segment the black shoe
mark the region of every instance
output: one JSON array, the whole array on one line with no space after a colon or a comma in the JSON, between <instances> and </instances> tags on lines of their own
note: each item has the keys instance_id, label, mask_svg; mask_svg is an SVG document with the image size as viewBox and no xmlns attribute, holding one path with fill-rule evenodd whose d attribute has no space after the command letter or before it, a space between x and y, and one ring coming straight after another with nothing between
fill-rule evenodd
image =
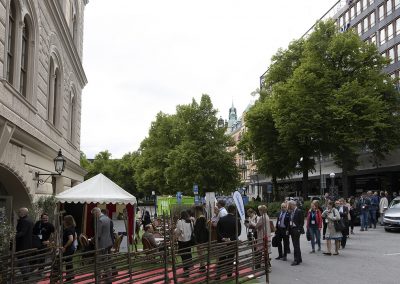
<instances>
[{"instance_id":1,"label":"black shoe","mask_svg":"<svg viewBox=\"0 0 400 284\"><path fill-rule=\"evenodd\" d=\"M374 224L374 229L376 229L376 224Z\"/></svg>"},{"instance_id":2,"label":"black shoe","mask_svg":"<svg viewBox=\"0 0 400 284\"><path fill-rule=\"evenodd\" d=\"M283 256L279 256L274 259L278 260L282 258L282 257Z\"/></svg>"},{"instance_id":3,"label":"black shoe","mask_svg":"<svg viewBox=\"0 0 400 284\"><path fill-rule=\"evenodd\" d=\"M279 260L286 261L287 261L287 257L283 257Z\"/></svg>"},{"instance_id":4,"label":"black shoe","mask_svg":"<svg viewBox=\"0 0 400 284\"><path fill-rule=\"evenodd\" d=\"M328 252L325 252L322 254L326 255L331 256L332 254Z\"/></svg>"},{"instance_id":5,"label":"black shoe","mask_svg":"<svg viewBox=\"0 0 400 284\"><path fill-rule=\"evenodd\" d=\"M291 266L295 266L301 264L299 262L295 261L294 260L291 264Z\"/></svg>"}]
</instances>

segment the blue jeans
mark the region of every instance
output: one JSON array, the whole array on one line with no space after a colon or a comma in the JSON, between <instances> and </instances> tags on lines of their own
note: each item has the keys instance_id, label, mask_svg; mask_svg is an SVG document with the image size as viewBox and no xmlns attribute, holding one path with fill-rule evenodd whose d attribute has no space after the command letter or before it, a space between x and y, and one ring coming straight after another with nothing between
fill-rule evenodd
<instances>
[{"instance_id":1,"label":"blue jeans","mask_svg":"<svg viewBox=\"0 0 400 284\"><path fill-rule=\"evenodd\" d=\"M311 226L309 227L311 238L311 242L312 250L315 250L315 242L316 244L317 242L319 250L321 247L321 242L320 231L318 227L311 227Z\"/></svg>"},{"instance_id":2,"label":"blue jeans","mask_svg":"<svg viewBox=\"0 0 400 284\"><path fill-rule=\"evenodd\" d=\"M370 206L373 208L369 208L369 210L370 224L375 225L376 225L377 222L376 217L377 208L373 206Z\"/></svg>"},{"instance_id":3,"label":"blue jeans","mask_svg":"<svg viewBox=\"0 0 400 284\"><path fill-rule=\"evenodd\" d=\"M361 229L366 229L368 228L369 220L369 211L367 210L361 210L361 211L360 217Z\"/></svg>"}]
</instances>

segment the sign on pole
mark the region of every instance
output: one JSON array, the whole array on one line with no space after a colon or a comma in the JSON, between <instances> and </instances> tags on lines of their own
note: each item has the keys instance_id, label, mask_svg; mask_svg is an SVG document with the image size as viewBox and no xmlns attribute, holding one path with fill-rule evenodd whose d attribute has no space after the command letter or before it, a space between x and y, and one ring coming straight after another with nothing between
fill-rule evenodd
<instances>
[{"instance_id":1,"label":"sign on pole","mask_svg":"<svg viewBox=\"0 0 400 284\"><path fill-rule=\"evenodd\" d=\"M194 195L198 195L198 186L199 185L195 184L193 186L193 191Z\"/></svg>"},{"instance_id":2,"label":"sign on pole","mask_svg":"<svg viewBox=\"0 0 400 284\"><path fill-rule=\"evenodd\" d=\"M233 198L238 211L240 217L243 222L245 219L245 211L243 201L241 194L237 191L235 191L233 195Z\"/></svg>"}]
</instances>

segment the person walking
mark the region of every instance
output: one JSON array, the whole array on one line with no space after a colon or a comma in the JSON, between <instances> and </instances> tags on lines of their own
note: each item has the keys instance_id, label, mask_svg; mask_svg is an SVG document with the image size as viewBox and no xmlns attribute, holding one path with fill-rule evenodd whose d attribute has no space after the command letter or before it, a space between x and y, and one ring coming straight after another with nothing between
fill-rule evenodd
<instances>
[{"instance_id":1,"label":"person walking","mask_svg":"<svg viewBox=\"0 0 400 284\"><path fill-rule=\"evenodd\" d=\"M350 218L349 219L350 233L353 234L354 234L354 227L356 216L356 212L355 214L356 208L355 198L352 196L351 196L348 201L349 207L349 214Z\"/></svg>"},{"instance_id":2,"label":"person walking","mask_svg":"<svg viewBox=\"0 0 400 284\"><path fill-rule=\"evenodd\" d=\"M323 219L322 221L322 216L320 211L318 208L318 201L314 201L311 203L311 207L309 210L307 214L307 221L306 226L309 233L311 237L311 245L312 249L310 253L315 253L315 243L317 243L318 247L318 251L321 251L321 236L320 231L322 227Z\"/></svg>"},{"instance_id":3,"label":"person walking","mask_svg":"<svg viewBox=\"0 0 400 284\"><path fill-rule=\"evenodd\" d=\"M369 218L369 214L370 200L367 196L366 192L363 192L360 198L358 203L358 207L360 214L360 219L361 227L360 231L366 231L368 230Z\"/></svg>"},{"instance_id":4,"label":"person walking","mask_svg":"<svg viewBox=\"0 0 400 284\"><path fill-rule=\"evenodd\" d=\"M174 234L178 241L178 253L181 257L184 266L183 269L184 270L183 277L189 277L189 272L191 265L190 263L192 259L191 247L192 243L191 238L194 228L189 215L186 210L182 210L180 215L180 219L178 220Z\"/></svg>"},{"instance_id":5,"label":"person walking","mask_svg":"<svg viewBox=\"0 0 400 284\"><path fill-rule=\"evenodd\" d=\"M327 193L325 194L324 203L321 208L323 213L327 208L328 202L330 201L329 196ZM323 217L323 240L327 239L326 238L325 236L326 236L327 225L328 221Z\"/></svg>"},{"instance_id":6,"label":"person walking","mask_svg":"<svg viewBox=\"0 0 400 284\"><path fill-rule=\"evenodd\" d=\"M268 256L268 261L267 259L268 267L268 271L271 272L271 264L269 255L272 253L271 244L271 226L270 219L267 213L267 205L260 205L258 209L260 216L258 219L257 223L250 223L250 227L255 228L257 232L256 258L257 265L255 267L256 269L261 267L262 254L265 249L264 245L267 246Z\"/></svg>"},{"instance_id":7,"label":"person walking","mask_svg":"<svg viewBox=\"0 0 400 284\"><path fill-rule=\"evenodd\" d=\"M278 251L278 257L274 259L285 261L287 260L287 255L289 251L289 231L290 219L290 215L287 211L287 204L282 202L281 206L281 210L278 215L277 218L276 226L276 230L275 234L278 239L278 247L277 245ZM283 250L282 247L282 241L283 243Z\"/></svg>"},{"instance_id":8,"label":"person walking","mask_svg":"<svg viewBox=\"0 0 400 284\"><path fill-rule=\"evenodd\" d=\"M327 231L326 240L327 248L327 252L324 252L324 255L332 255L332 246L331 241L333 240L335 243L335 253L333 253L333 255L337 255L339 254L338 249L339 251L340 241L342 237L342 233L340 231L336 231L334 224L334 222L340 220L340 215L339 211L333 206L335 205L333 201L329 201L328 204L327 208L322 214L323 218L324 216L328 222L327 225Z\"/></svg>"},{"instance_id":9,"label":"person walking","mask_svg":"<svg viewBox=\"0 0 400 284\"><path fill-rule=\"evenodd\" d=\"M290 219L290 235L292 239L292 242L294 250L294 260L291 264L292 266L299 265L302 261L301 251L300 246L300 238L301 234L304 234L304 215L301 209L297 208L296 202L292 200L288 202L288 207L290 214L291 218Z\"/></svg>"},{"instance_id":10,"label":"person walking","mask_svg":"<svg viewBox=\"0 0 400 284\"><path fill-rule=\"evenodd\" d=\"M379 198L377 192L373 193L371 192L373 191L369 191L368 194L369 200L370 198L369 217L371 222L369 224L369 228L372 228L376 229L377 217L377 213L379 209Z\"/></svg>"},{"instance_id":11,"label":"person walking","mask_svg":"<svg viewBox=\"0 0 400 284\"><path fill-rule=\"evenodd\" d=\"M341 230L342 235L341 242L341 248L345 248L346 247L347 239L349 235L349 208L344 199L345 198L340 198L337 203L337 205L336 207L339 212L341 220L344 225L344 227L342 231Z\"/></svg>"},{"instance_id":12,"label":"person walking","mask_svg":"<svg viewBox=\"0 0 400 284\"><path fill-rule=\"evenodd\" d=\"M244 224L247 230L247 239L250 241L256 240L257 238L257 233L256 229L252 228L250 228L249 224L254 223L252 224L256 224L258 220L259 216L256 213L252 208L249 208L247 211L248 218L244 221Z\"/></svg>"},{"instance_id":13,"label":"person walking","mask_svg":"<svg viewBox=\"0 0 400 284\"><path fill-rule=\"evenodd\" d=\"M18 215L19 217L16 228L16 237L15 235L16 243L16 252L20 252L26 250L32 249L33 228L33 224L32 220L28 216L29 210L26 208L20 208L18 211ZM28 276L26 276L29 272L29 261L25 260L31 255L24 254L19 256L18 257L18 267L20 268L21 274L25 275L23 278L23 280L28 280Z\"/></svg>"},{"instance_id":14,"label":"person walking","mask_svg":"<svg viewBox=\"0 0 400 284\"><path fill-rule=\"evenodd\" d=\"M195 236L196 244L198 244L197 248L197 252L199 256L200 264L199 270L200 272L204 272L206 270L205 265L205 252L206 248L205 244L208 242L209 238L209 231L207 225L207 221L204 215L205 210L204 212L203 206L196 206L195 209L195 217L194 232Z\"/></svg>"},{"instance_id":15,"label":"person walking","mask_svg":"<svg viewBox=\"0 0 400 284\"><path fill-rule=\"evenodd\" d=\"M63 245L61 249L62 249L65 265L66 263L66 281L70 281L74 278L73 273L73 255L77 249L75 245L76 236L76 232L75 230L76 224L74 218L70 215L65 215L63 221Z\"/></svg>"},{"instance_id":16,"label":"person walking","mask_svg":"<svg viewBox=\"0 0 400 284\"><path fill-rule=\"evenodd\" d=\"M235 255L235 243L231 242L237 240L241 233L241 226L240 219L236 215L236 209L235 205L228 205L227 215L219 219L217 226L217 237L218 243L227 243L226 247L223 252L224 256L219 257L217 267L216 280L219 280L223 271L227 273L227 277L231 277L232 273L231 269L235 268L233 264Z\"/></svg>"},{"instance_id":17,"label":"person walking","mask_svg":"<svg viewBox=\"0 0 400 284\"><path fill-rule=\"evenodd\" d=\"M384 191L381 191L380 194L381 199L380 200L379 205L380 221L380 225L383 226L384 224L383 219L384 213L388 207L388 200L386 196Z\"/></svg>"}]
</instances>

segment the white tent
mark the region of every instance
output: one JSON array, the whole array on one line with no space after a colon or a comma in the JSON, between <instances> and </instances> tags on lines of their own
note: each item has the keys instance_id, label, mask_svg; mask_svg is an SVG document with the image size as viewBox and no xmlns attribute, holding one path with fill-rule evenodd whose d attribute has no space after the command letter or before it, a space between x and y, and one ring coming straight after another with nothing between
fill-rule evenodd
<instances>
[{"instance_id":1,"label":"white tent","mask_svg":"<svg viewBox=\"0 0 400 284\"><path fill-rule=\"evenodd\" d=\"M135 197L127 192L119 186L102 174L101 173L55 196L58 201L62 203L100 203L100 204L104 203L109 204L109 203L116 204L131 204L133 205L137 202Z\"/></svg>"}]
</instances>

